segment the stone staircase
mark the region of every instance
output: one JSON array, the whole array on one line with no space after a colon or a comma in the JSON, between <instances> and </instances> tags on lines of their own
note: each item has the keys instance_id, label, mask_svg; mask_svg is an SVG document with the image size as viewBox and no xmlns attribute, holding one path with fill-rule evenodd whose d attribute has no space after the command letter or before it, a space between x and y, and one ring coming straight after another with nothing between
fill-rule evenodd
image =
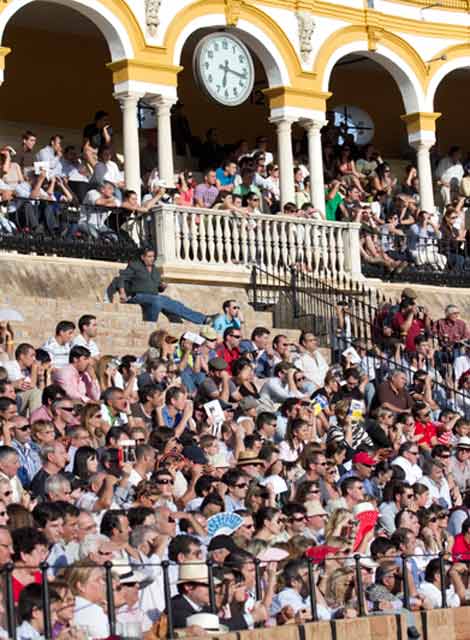
<instances>
[{"instance_id":1,"label":"stone staircase","mask_svg":"<svg viewBox=\"0 0 470 640\"><path fill-rule=\"evenodd\" d=\"M0 254L0 308L12 308L20 311L26 320L21 323L14 323L15 343L28 342L38 347L50 336L54 335L55 326L59 320L70 320L76 323L82 314L92 314L97 317L99 328L97 342L103 355L142 354L147 347L149 334L157 328L166 328L179 337L185 330L198 331L196 326L186 322L171 324L162 313L157 323L143 322L140 306L102 302L106 286L124 265L95 261L10 254ZM249 305L246 287L226 286L222 283L215 285L198 285L191 283L170 283L166 293L171 297L184 301L188 306L209 314L221 311L223 300L234 298L240 302L246 321L244 333L248 338L255 326L264 326L272 330L273 335L284 333L292 341L298 341L299 331L272 327L272 313L256 311Z\"/></svg>"}]
</instances>

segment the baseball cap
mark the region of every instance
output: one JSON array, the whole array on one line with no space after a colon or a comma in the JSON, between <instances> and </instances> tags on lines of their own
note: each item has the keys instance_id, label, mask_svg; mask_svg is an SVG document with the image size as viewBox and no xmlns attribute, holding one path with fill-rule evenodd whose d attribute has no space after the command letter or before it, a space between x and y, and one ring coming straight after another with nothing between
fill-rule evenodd
<instances>
[{"instance_id":1,"label":"baseball cap","mask_svg":"<svg viewBox=\"0 0 470 640\"><path fill-rule=\"evenodd\" d=\"M227 364L224 359L223 359L219 357L216 357L211 359L208 363L210 368L216 370L221 371L226 370L228 365Z\"/></svg>"},{"instance_id":2,"label":"baseball cap","mask_svg":"<svg viewBox=\"0 0 470 640\"><path fill-rule=\"evenodd\" d=\"M359 452L354 455L352 461L353 463L362 464L368 466L374 466L378 463L370 456L365 452Z\"/></svg>"}]
</instances>

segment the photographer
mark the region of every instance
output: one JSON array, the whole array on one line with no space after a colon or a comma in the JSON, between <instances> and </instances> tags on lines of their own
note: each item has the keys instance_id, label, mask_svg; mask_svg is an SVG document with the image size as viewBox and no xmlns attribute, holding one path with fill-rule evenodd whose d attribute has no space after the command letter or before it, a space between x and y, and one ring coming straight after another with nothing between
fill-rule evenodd
<instances>
[{"instance_id":1,"label":"photographer","mask_svg":"<svg viewBox=\"0 0 470 640\"><path fill-rule=\"evenodd\" d=\"M426 332L430 334L431 328L431 319L427 311L424 307L418 307L414 299L406 298L401 300L399 311L393 316L392 323L392 328L400 337L405 338L405 350L411 352L416 351L415 339L420 335Z\"/></svg>"}]
</instances>

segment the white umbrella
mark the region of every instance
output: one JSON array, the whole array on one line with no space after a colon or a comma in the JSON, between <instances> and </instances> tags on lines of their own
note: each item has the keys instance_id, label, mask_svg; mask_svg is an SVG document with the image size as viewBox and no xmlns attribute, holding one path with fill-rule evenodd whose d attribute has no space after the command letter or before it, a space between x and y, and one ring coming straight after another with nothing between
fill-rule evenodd
<instances>
[{"instance_id":1,"label":"white umbrella","mask_svg":"<svg viewBox=\"0 0 470 640\"><path fill-rule=\"evenodd\" d=\"M0 309L0 322L9 321L24 322L24 316L19 312L14 309Z\"/></svg>"}]
</instances>

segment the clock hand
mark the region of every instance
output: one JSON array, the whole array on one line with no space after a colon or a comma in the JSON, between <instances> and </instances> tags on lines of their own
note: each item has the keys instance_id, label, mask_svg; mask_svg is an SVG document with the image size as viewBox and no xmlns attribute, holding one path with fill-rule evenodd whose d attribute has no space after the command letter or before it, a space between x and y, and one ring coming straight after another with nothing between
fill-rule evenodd
<instances>
[{"instance_id":1,"label":"clock hand","mask_svg":"<svg viewBox=\"0 0 470 640\"><path fill-rule=\"evenodd\" d=\"M227 73L229 70L228 64L228 60L225 60L225 66L223 65L219 65L219 69L220 69L224 71L224 76L222 81L222 85L225 89L227 82Z\"/></svg>"},{"instance_id":2,"label":"clock hand","mask_svg":"<svg viewBox=\"0 0 470 640\"><path fill-rule=\"evenodd\" d=\"M227 71L239 77L240 78L245 79L247 78L246 73L246 72L242 74L232 69L227 66Z\"/></svg>"}]
</instances>

